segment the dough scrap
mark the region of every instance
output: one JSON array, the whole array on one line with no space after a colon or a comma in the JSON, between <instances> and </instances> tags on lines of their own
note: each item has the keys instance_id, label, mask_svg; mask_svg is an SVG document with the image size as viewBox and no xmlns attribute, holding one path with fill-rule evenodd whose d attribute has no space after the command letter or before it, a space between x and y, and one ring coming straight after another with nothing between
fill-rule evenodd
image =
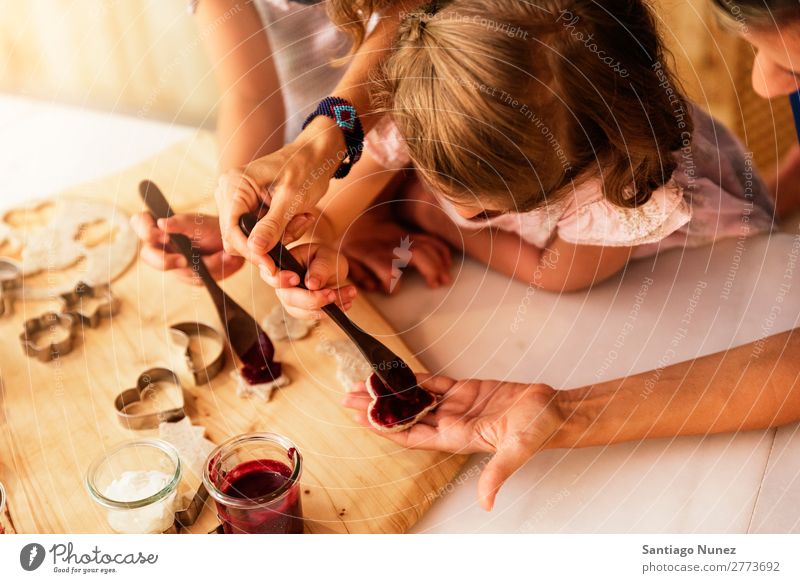
<instances>
[{"instance_id":1,"label":"dough scrap","mask_svg":"<svg viewBox=\"0 0 800 583\"><path fill-rule=\"evenodd\" d=\"M345 392L351 392L357 383L365 381L373 371L370 365L350 340L337 340L333 341L325 340L318 344L317 351L326 354L335 358L337 365L337 378Z\"/></svg>"},{"instance_id":2,"label":"dough scrap","mask_svg":"<svg viewBox=\"0 0 800 583\"><path fill-rule=\"evenodd\" d=\"M174 446L178 451L184 466L198 478L202 477L205 462L209 454L215 447L214 443L205 438L205 427L192 425L190 417L185 417L178 422L167 422L159 424L159 437Z\"/></svg>"},{"instance_id":3,"label":"dough scrap","mask_svg":"<svg viewBox=\"0 0 800 583\"><path fill-rule=\"evenodd\" d=\"M290 380L284 373L278 378L270 382L251 385L243 378L238 370L235 370L230 373L232 378L236 381L236 388L237 396L244 398L256 397L266 402L270 401L272 394L275 389L280 388L289 384Z\"/></svg>"},{"instance_id":4,"label":"dough scrap","mask_svg":"<svg viewBox=\"0 0 800 583\"><path fill-rule=\"evenodd\" d=\"M109 284L126 270L137 255L137 238L129 224L129 216L112 204L80 198L56 198L51 200L35 201L25 206L8 209L0 219L0 242L4 242L21 251L21 267L24 276L31 276L44 272L67 270L82 261L80 270L75 270L74 281L65 283L63 288L39 287L27 282L22 291L23 299L47 299L71 291L80 280L90 285ZM16 227L7 222L7 217L14 211L24 212L27 208L35 211L48 203L53 205L52 219L47 225L32 225ZM86 245L78 239L83 227L105 221L115 233L113 241L94 245Z\"/></svg>"},{"instance_id":5,"label":"dough scrap","mask_svg":"<svg viewBox=\"0 0 800 583\"><path fill-rule=\"evenodd\" d=\"M305 338L318 323L315 321L298 319L288 314L281 305L274 307L267 317L263 319L262 325L266 333L273 341L287 340L299 340Z\"/></svg>"}]
</instances>

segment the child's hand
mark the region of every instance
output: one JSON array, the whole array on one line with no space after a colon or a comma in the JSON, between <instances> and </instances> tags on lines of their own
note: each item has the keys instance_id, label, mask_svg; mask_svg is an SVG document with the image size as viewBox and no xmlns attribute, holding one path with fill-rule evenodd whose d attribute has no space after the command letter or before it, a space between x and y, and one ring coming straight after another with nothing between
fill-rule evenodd
<instances>
[{"instance_id":1,"label":"child's hand","mask_svg":"<svg viewBox=\"0 0 800 583\"><path fill-rule=\"evenodd\" d=\"M440 396L440 405L419 422L406 431L395 433L377 433L406 447L459 453L494 452L494 456L482 471L478 486L478 496L481 506L488 511L492 509L496 495L503 483L531 457L542 449L563 425L564 419L555 402L556 391L545 385L531 385L493 381L468 380L458 381L443 376L417 375L418 382L426 389ZM353 392L346 395L343 402L345 406L356 410L359 422L371 428L365 414L371 398L361 382Z\"/></svg>"},{"instance_id":2,"label":"child's hand","mask_svg":"<svg viewBox=\"0 0 800 583\"><path fill-rule=\"evenodd\" d=\"M279 271L273 276L266 266L260 266L260 273L263 280L276 289L276 293L288 313L296 318L307 319L321 319L325 316L321 309L328 304L336 303L344 310L349 310L357 293L355 285L343 285L348 273L347 259L334 248L314 243L300 245L291 250L292 255L307 269L304 283L308 289L297 287L301 281L298 275L290 271Z\"/></svg>"},{"instance_id":3,"label":"child's hand","mask_svg":"<svg viewBox=\"0 0 800 583\"><path fill-rule=\"evenodd\" d=\"M203 284L184 256L174 251L170 244L169 234L181 234L188 237L199 251L207 268L215 279L221 279L232 274L242 267L244 259L229 254L223 251L218 217L196 214L177 214L169 218L156 221L150 213L144 212L133 216L131 220L132 228L143 243L140 255L143 261L156 269L164 271L173 271L183 280L194 285Z\"/></svg>"},{"instance_id":4,"label":"child's hand","mask_svg":"<svg viewBox=\"0 0 800 583\"><path fill-rule=\"evenodd\" d=\"M343 239L342 250L349 260L351 280L368 291L381 291L388 294L396 292L406 269L416 269L431 289L451 284L450 270L452 266L451 250L446 243L433 234L410 231L395 220L390 214L382 211L390 207L380 207L367 212L355 222Z\"/></svg>"}]
</instances>

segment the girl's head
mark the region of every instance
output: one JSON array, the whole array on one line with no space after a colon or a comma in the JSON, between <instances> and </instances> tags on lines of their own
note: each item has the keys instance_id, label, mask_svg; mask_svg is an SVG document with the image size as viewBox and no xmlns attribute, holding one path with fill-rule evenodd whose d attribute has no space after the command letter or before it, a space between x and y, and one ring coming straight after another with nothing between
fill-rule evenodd
<instances>
[{"instance_id":1,"label":"girl's head","mask_svg":"<svg viewBox=\"0 0 800 583\"><path fill-rule=\"evenodd\" d=\"M524 212L550 203L574 181L589 177L602 177L607 198L625 208L646 202L653 190L668 181L676 165L672 154L692 132L691 121L682 92L670 73L651 13L642 2L627 0L494 0L489 11L484 0L453 0L430 3L426 8L403 16L395 47L379 79L378 99L394 118L409 147L411 156L426 182L469 214L481 212Z\"/></svg>"},{"instance_id":2,"label":"girl's head","mask_svg":"<svg viewBox=\"0 0 800 583\"><path fill-rule=\"evenodd\" d=\"M769 98L792 93L800 89L800 3L796 0L712 0L724 23L756 47L758 51L754 62L753 79L754 89L761 95Z\"/></svg>"}]
</instances>

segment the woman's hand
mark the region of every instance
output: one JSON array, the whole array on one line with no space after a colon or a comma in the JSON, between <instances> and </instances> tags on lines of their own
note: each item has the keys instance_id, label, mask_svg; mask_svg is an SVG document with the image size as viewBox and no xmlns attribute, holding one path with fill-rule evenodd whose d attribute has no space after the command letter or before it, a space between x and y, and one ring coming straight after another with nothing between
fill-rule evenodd
<instances>
[{"instance_id":1,"label":"woman's hand","mask_svg":"<svg viewBox=\"0 0 800 583\"><path fill-rule=\"evenodd\" d=\"M275 270L274 264L267 254L281 238L286 243L296 240L314 223L313 208L327 191L330 179L341 163L338 153L344 150L344 141L341 131L332 120L321 116L314 119L298 138L278 151L258 159L240 169L230 170L221 176L215 195L220 217L220 225L224 248L229 254L242 256L248 260L271 271ZM260 220L247 238L237 224L241 215L248 212L258 213L268 207L267 214Z\"/></svg>"},{"instance_id":2,"label":"woman's hand","mask_svg":"<svg viewBox=\"0 0 800 583\"><path fill-rule=\"evenodd\" d=\"M308 266L304 284L308 289L299 288L300 278L298 274L288 271L279 271L273 275L266 266L260 267L261 277L270 285L276 289L276 294L288 313L297 318L318 320L324 317L323 306L334 303L347 312L357 294L355 286L344 283L348 273L347 259L334 248L316 243L299 245L291 250L292 255L304 266Z\"/></svg>"},{"instance_id":3,"label":"woman's hand","mask_svg":"<svg viewBox=\"0 0 800 583\"><path fill-rule=\"evenodd\" d=\"M156 221L150 213L145 212L132 216L131 221L132 228L143 243L140 254L143 261L156 269L164 271L172 271L187 283L198 285L202 283L183 255L174 251L170 244L169 234L179 234L187 236L200 253L207 268L214 278L219 280L232 274L242 267L244 260L240 257L232 256L224 251L217 217L198 214L177 214L169 218Z\"/></svg>"},{"instance_id":4,"label":"woman's hand","mask_svg":"<svg viewBox=\"0 0 800 583\"><path fill-rule=\"evenodd\" d=\"M530 458L545 447L564 424L564 417L558 408L555 398L557 392L549 386L491 381L471 380L457 381L443 376L417 375L419 385L440 396L440 404L420 422L406 431L395 433L377 433L406 447L459 453L494 452L493 456L481 474L478 486L478 496L481 506L488 511L492 509L497 493L505 481ZM345 406L356 410L359 422L370 428L366 414L371 397L361 382L353 392L346 395L343 402Z\"/></svg>"}]
</instances>

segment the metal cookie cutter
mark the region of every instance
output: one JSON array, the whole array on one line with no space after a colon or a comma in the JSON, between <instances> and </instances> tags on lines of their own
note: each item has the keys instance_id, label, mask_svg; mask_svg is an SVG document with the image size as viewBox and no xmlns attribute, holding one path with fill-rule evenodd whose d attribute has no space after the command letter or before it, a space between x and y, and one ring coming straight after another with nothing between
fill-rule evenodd
<instances>
[{"instance_id":1,"label":"metal cookie cutter","mask_svg":"<svg viewBox=\"0 0 800 583\"><path fill-rule=\"evenodd\" d=\"M23 350L27 356L36 358L42 362L47 362L71 352L74 347L76 339L76 322L74 317L69 314L47 312L36 318L27 320L24 324L24 331L19 337ZM58 327L66 331L66 335L59 340L51 340L48 344L44 345L37 341L45 334L54 332Z\"/></svg>"},{"instance_id":2,"label":"metal cookie cutter","mask_svg":"<svg viewBox=\"0 0 800 583\"><path fill-rule=\"evenodd\" d=\"M183 322L170 326L169 330L173 343L183 349L186 362L189 370L192 374L196 385L208 384L223 368L225 364L225 349L226 345L224 336L215 329L205 324L197 322ZM191 337L200 336L213 339L219 345L219 351L204 368L201 363L207 359L201 359L199 355L191 349Z\"/></svg>"},{"instance_id":3,"label":"metal cookie cutter","mask_svg":"<svg viewBox=\"0 0 800 583\"><path fill-rule=\"evenodd\" d=\"M103 318L108 318L118 313L120 306L119 299L113 295L109 285L93 286L80 281L73 290L60 296L63 304L63 312L71 314L81 321L83 325L93 328L97 327ZM84 308L84 300L91 300L97 304L92 308Z\"/></svg>"},{"instance_id":4,"label":"metal cookie cutter","mask_svg":"<svg viewBox=\"0 0 800 583\"><path fill-rule=\"evenodd\" d=\"M201 483L190 503L185 509L180 510L175 513L175 523L167 530L163 534L178 534L182 528L188 527L194 524L204 508L209 495L205 485Z\"/></svg>"},{"instance_id":5,"label":"metal cookie cutter","mask_svg":"<svg viewBox=\"0 0 800 583\"><path fill-rule=\"evenodd\" d=\"M10 259L4 258L0 258L0 316L13 314L13 302L22 286L22 274L21 269L18 263Z\"/></svg>"},{"instance_id":6,"label":"metal cookie cutter","mask_svg":"<svg viewBox=\"0 0 800 583\"><path fill-rule=\"evenodd\" d=\"M178 421L185 417L183 389L177 376L173 371L162 368L154 368L146 371L139 376L136 387L124 391L117 396L114 402L118 420L125 427L136 430L157 428L160 423ZM152 411L141 413L132 413L128 411L131 405L144 402L159 390L159 384L167 383L175 388L180 398L180 405L169 409Z\"/></svg>"}]
</instances>

